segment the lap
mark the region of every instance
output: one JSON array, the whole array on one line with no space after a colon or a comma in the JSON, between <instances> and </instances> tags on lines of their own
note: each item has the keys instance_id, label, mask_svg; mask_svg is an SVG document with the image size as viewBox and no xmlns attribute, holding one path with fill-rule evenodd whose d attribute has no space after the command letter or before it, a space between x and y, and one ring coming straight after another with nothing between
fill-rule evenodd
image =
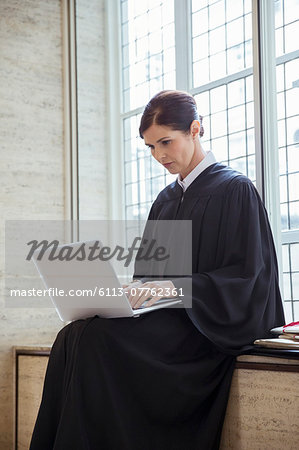
<instances>
[{"instance_id":1,"label":"lap","mask_svg":"<svg viewBox=\"0 0 299 450\"><path fill-rule=\"evenodd\" d=\"M166 308L145 314L137 318L104 319L97 316L75 321L64 327L57 336L51 355L44 397L37 429L37 437L45 433L56 435L56 449L68 448L65 443L74 442L73 448L85 448L80 442L81 437L80 426L92 444L87 448L112 448L136 449L166 448L181 449L187 441L190 449L197 448L201 442L205 448L213 448L204 443L211 441L210 430L221 424L233 368L233 357L221 354L206 337L196 329L184 309ZM53 416L52 411L58 411L57 420L58 425L49 431L48 418ZM139 436L136 430L142 430Z\"/></svg>"},{"instance_id":2,"label":"lap","mask_svg":"<svg viewBox=\"0 0 299 450\"><path fill-rule=\"evenodd\" d=\"M166 363L180 363L205 358L218 361L224 359L227 355L222 354L205 336L201 334L191 321L184 308L165 308L144 314L136 318L131 317L123 318L107 319L96 316L83 320L77 320L64 327L58 335L58 339L64 339L68 348L72 350L79 345L82 353L87 346L89 352L100 352L108 357L117 354L126 355L133 358L137 356L146 360L157 359Z\"/></svg>"}]
</instances>

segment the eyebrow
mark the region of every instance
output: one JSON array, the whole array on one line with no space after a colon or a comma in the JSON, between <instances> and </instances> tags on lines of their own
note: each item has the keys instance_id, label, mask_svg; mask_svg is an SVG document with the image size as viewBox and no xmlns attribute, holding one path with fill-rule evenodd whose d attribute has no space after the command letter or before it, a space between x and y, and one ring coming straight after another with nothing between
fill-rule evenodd
<instances>
[{"instance_id":1,"label":"eyebrow","mask_svg":"<svg viewBox=\"0 0 299 450\"><path fill-rule=\"evenodd\" d=\"M158 143L162 140L166 138L170 138L170 136L166 136L164 137L163 137L157 140L156 143ZM145 143L145 145L149 145L148 146L152 144Z\"/></svg>"}]
</instances>

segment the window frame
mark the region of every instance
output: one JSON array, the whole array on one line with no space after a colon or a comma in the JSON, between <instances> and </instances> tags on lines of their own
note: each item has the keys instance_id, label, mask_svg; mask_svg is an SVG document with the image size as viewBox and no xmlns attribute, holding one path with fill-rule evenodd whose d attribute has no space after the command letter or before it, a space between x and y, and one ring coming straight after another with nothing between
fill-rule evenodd
<instances>
[{"instance_id":1,"label":"window frame","mask_svg":"<svg viewBox=\"0 0 299 450\"><path fill-rule=\"evenodd\" d=\"M277 126L270 126L277 121L276 92L276 65L299 55L299 49L288 56L275 57L275 25L274 2L252 0L252 21L253 67L208 83L203 86L192 88L192 59L191 16L192 5L191 0L174 0L176 72L176 88L194 95L229 81L233 81L253 74L254 95L256 167L256 187L265 205L269 218L276 247L280 274L280 287L283 295L282 258L282 244L299 242L299 230L293 230L281 232L280 222L281 218L280 207L279 172L278 152L272 150L278 148ZM119 25L121 21L120 1L105 0L106 16L107 77L108 93L107 99L109 123L108 128L109 137L107 145L109 149L108 166L110 183L107 187L109 195L109 219L125 219L124 184L124 152L122 124L124 119L133 115L142 113L144 106L122 114L122 95L121 30Z\"/></svg>"}]
</instances>

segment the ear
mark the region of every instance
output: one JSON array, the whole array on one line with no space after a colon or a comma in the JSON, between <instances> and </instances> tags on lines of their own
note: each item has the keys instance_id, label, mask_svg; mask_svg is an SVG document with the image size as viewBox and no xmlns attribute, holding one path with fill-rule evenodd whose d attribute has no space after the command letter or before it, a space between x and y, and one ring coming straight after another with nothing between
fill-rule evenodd
<instances>
[{"instance_id":1,"label":"ear","mask_svg":"<svg viewBox=\"0 0 299 450\"><path fill-rule=\"evenodd\" d=\"M200 135L201 125L199 121L197 120L193 120L190 126L190 133L193 140L199 135Z\"/></svg>"}]
</instances>

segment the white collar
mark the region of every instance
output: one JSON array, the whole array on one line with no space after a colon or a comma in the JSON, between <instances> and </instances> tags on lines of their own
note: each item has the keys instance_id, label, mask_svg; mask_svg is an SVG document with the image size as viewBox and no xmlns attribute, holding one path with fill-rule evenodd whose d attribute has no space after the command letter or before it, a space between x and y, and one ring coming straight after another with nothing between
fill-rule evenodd
<instances>
[{"instance_id":1,"label":"white collar","mask_svg":"<svg viewBox=\"0 0 299 450\"><path fill-rule=\"evenodd\" d=\"M186 190L195 179L208 167L213 164L217 162L215 157L212 151L209 151L204 158L187 176L182 180L180 174L178 175L177 180L178 183L182 188L185 193Z\"/></svg>"}]
</instances>

